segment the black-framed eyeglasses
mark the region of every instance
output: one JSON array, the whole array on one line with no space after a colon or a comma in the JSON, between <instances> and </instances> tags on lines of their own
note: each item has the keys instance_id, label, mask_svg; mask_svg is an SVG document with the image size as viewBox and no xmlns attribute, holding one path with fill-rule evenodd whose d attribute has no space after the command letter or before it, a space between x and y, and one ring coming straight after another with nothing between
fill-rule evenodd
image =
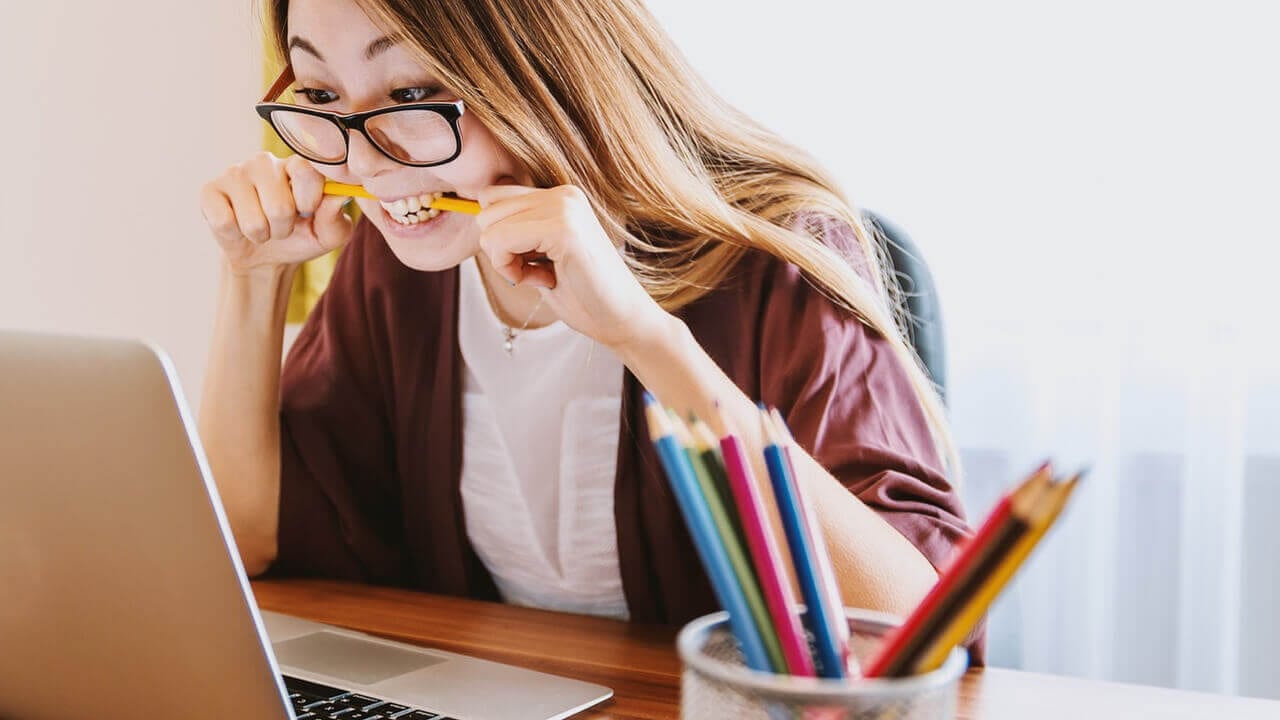
<instances>
[{"instance_id":1,"label":"black-framed eyeglasses","mask_svg":"<svg viewBox=\"0 0 1280 720\"><path fill-rule=\"evenodd\" d=\"M291 65L287 65L260 102L255 106L256 112L269 123L283 142L298 155L319 164L338 165L345 163L348 155L350 131L358 131L385 156L402 164L415 167L430 167L445 164L457 158L461 151L461 137L458 122L464 112L463 101L408 103L359 113L339 114L276 101L294 79Z\"/></svg>"}]
</instances>

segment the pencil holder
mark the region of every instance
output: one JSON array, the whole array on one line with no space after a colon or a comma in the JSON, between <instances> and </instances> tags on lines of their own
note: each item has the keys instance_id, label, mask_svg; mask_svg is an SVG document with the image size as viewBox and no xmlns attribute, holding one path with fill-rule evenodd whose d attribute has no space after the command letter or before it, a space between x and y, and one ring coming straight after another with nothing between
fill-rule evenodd
<instances>
[{"instance_id":1,"label":"pencil holder","mask_svg":"<svg viewBox=\"0 0 1280 720\"><path fill-rule=\"evenodd\" d=\"M950 720L955 717L958 682L967 667L967 653L956 647L938 670L912 677L840 680L776 675L752 670L744 666L742 656L729 629L727 612L719 612L693 620L680 631L676 642L683 666L681 693L681 717L687 720L711 720L748 718L814 720ZM845 609L851 632L851 651L860 660L868 659L886 633L899 623L889 615L857 609Z\"/></svg>"}]
</instances>

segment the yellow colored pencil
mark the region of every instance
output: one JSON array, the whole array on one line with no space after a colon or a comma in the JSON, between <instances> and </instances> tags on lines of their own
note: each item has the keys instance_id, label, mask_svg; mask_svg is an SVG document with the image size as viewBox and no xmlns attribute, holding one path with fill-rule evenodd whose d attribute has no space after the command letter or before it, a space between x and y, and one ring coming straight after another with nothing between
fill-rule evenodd
<instances>
[{"instance_id":1,"label":"yellow colored pencil","mask_svg":"<svg viewBox=\"0 0 1280 720\"><path fill-rule=\"evenodd\" d=\"M977 590L969 601L928 647L913 672L922 673L934 670L943 664L953 648L963 641L997 597L1056 520L1080 480L1081 475L1075 475L1070 479L1051 486L1041 497L1031 521L1031 530L1017 543L992 574Z\"/></svg>"},{"instance_id":2,"label":"yellow colored pencil","mask_svg":"<svg viewBox=\"0 0 1280 720\"><path fill-rule=\"evenodd\" d=\"M454 212L472 215L478 215L481 209L479 203L473 200L457 198L441 197L430 202L429 207L443 211ZM323 191L327 195L364 198L377 200L377 198L361 186L330 181L325 181Z\"/></svg>"}]
</instances>

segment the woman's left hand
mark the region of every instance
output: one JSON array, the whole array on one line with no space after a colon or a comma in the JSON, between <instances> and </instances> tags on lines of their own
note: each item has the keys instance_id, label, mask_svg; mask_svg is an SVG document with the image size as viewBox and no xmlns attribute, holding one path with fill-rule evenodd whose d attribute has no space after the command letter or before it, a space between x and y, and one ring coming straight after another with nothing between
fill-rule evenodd
<instances>
[{"instance_id":1,"label":"woman's left hand","mask_svg":"<svg viewBox=\"0 0 1280 720\"><path fill-rule=\"evenodd\" d=\"M499 274L514 284L539 287L547 302L561 319L576 330L615 350L633 343L660 325L667 315L638 282L602 226L583 190L571 184L542 190L518 185L493 185L481 192L478 199L483 209L477 217L481 248ZM544 255L551 264L526 259L530 255Z\"/></svg>"}]
</instances>

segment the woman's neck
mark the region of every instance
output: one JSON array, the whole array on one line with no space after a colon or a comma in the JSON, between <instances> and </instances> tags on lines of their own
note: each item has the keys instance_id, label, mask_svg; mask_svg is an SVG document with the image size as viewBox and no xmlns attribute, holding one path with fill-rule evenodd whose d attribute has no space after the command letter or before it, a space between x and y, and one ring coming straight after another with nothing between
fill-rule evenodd
<instances>
[{"instance_id":1,"label":"woman's neck","mask_svg":"<svg viewBox=\"0 0 1280 720\"><path fill-rule=\"evenodd\" d=\"M514 328L537 328L552 324L559 319L555 312L547 303L543 302L539 290L530 286L512 286L496 270L485 253L481 252L474 256L491 308L500 322Z\"/></svg>"}]
</instances>

